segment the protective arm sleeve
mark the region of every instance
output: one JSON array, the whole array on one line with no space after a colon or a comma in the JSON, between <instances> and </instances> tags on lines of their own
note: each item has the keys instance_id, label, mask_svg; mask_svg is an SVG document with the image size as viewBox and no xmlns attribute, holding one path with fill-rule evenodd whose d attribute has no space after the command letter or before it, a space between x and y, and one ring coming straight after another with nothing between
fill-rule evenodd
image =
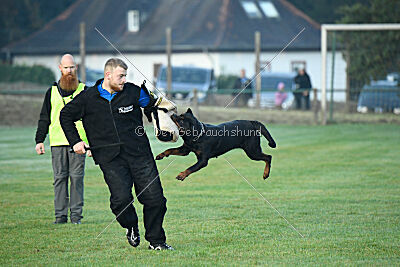
<instances>
[{"instance_id":1,"label":"protective arm sleeve","mask_svg":"<svg viewBox=\"0 0 400 267\"><path fill-rule=\"evenodd\" d=\"M144 108L144 113L150 123L152 120L151 113L157 109L158 97L151 92L146 88L145 84L144 82L141 86L141 90L139 102L140 106ZM142 92L143 94L143 98L142 97ZM145 94L147 97L144 97ZM146 100L144 100L142 99L144 99L146 98ZM142 105L143 103L143 107Z\"/></svg>"}]
</instances>

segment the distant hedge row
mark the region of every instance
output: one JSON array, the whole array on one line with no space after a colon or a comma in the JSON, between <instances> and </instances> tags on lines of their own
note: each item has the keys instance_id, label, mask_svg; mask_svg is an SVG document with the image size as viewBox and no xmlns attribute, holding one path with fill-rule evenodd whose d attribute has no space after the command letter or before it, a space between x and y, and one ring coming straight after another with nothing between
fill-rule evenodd
<instances>
[{"instance_id":1,"label":"distant hedge row","mask_svg":"<svg viewBox=\"0 0 400 267\"><path fill-rule=\"evenodd\" d=\"M217 88L220 89L233 89L235 85L236 79L237 81L238 76L232 75L221 75L217 77Z\"/></svg>"},{"instance_id":2,"label":"distant hedge row","mask_svg":"<svg viewBox=\"0 0 400 267\"><path fill-rule=\"evenodd\" d=\"M21 65L21 66L16 65L0 64L0 82L30 82L40 84L50 84L55 81L55 76L53 72L48 68L40 65L28 66Z\"/></svg>"}]
</instances>

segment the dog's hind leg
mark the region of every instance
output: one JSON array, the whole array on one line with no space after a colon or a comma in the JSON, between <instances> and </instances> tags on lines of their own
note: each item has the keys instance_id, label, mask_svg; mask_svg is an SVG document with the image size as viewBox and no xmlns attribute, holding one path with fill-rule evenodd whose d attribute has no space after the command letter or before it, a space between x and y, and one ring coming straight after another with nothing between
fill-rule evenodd
<instances>
[{"instance_id":1,"label":"dog's hind leg","mask_svg":"<svg viewBox=\"0 0 400 267\"><path fill-rule=\"evenodd\" d=\"M268 178L270 173L272 157L271 155L264 154L259 146L256 148L257 147L243 148L243 149L248 157L253 160L260 161L264 161L266 164L264 169L263 178L264 180Z\"/></svg>"},{"instance_id":2,"label":"dog's hind leg","mask_svg":"<svg viewBox=\"0 0 400 267\"><path fill-rule=\"evenodd\" d=\"M185 156L189 154L191 152L189 148L188 149L185 145L181 145L183 146L176 148L172 148L165 151L156 156L156 160L160 160L164 158L164 157L168 157L170 155L174 155Z\"/></svg>"},{"instance_id":3,"label":"dog's hind leg","mask_svg":"<svg viewBox=\"0 0 400 267\"><path fill-rule=\"evenodd\" d=\"M268 178L270 173L272 158L272 157L273 156L269 155L264 154L264 155L266 159L265 161L266 165L264 171L263 178L264 180Z\"/></svg>"}]
</instances>

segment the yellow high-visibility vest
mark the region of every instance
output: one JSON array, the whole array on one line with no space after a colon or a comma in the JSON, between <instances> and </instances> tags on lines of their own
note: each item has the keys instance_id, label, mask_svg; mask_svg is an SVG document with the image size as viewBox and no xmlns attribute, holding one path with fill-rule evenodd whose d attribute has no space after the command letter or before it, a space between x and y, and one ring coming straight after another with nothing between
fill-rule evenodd
<instances>
[{"instance_id":1,"label":"yellow high-visibility vest","mask_svg":"<svg viewBox=\"0 0 400 267\"><path fill-rule=\"evenodd\" d=\"M59 92L57 86L52 86L51 97L50 101L51 105L50 122L49 130L50 146L56 146L69 145L67 140L61 127L59 118L60 116L60 112L65 105L81 92L84 90L85 84L79 82L78 88L74 91L72 95L66 97L62 97ZM82 140L86 143L88 143L87 141L86 134L82 125L82 121L78 121L74 123Z\"/></svg>"}]
</instances>

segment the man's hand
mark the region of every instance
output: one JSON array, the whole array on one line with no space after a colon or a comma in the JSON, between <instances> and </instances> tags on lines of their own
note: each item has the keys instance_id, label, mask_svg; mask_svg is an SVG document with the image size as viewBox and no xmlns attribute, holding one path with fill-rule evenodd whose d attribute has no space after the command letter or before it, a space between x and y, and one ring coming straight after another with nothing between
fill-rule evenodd
<instances>
[{"instance_id":1,"label":"man's hand","mask_svg":"<svg viewBox=\"0 0 400 267\"><path fill-rule=\"evenodd\" d=\"M35 149L38 155L44 154L45 152L44 144L43 143L40 143L36 144L36 145Z\"/></svg>"},{"instance_id":2,"label":"man's hand","mask_svg":"<svg viewBox=\"0 0 400 267\"><path fill-rule=\"evenodd\" d=\"M89 146L85 143L86 142L81 141L77 143L73 146L73 148L74 152L78 154L84 154L86 153L86 149L85 148Z\"/></svg>"},{"instance_id":3,"label":"man's hand","mask_svg":"<svg viewBox=\"0 0 400 267\"><path fill-rule=\"evenodd\" d=\"M91 150L87 150L86 156L87 155L88 157L92 157L92 155Z\"/></svg>"}]
</instances>

